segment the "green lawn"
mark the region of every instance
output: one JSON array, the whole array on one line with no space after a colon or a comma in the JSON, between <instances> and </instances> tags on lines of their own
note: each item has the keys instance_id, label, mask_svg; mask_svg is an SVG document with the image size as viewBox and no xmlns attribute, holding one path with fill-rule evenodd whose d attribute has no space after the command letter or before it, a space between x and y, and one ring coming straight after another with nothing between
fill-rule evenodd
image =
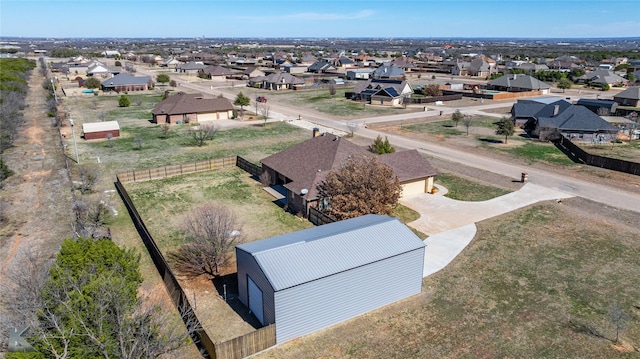
<instances>
[{"instance_id":1,"label":"green lawn","mask_svg":"<svg viewBox=\"0 0 640 359\"><path fill-rule=\"evenodd\" d=\"M548 162L550 163L568 166L576 164L571 160L551 143L541 143L525 142L523 145L509 148L500 148L500 151L508 153L518 158L525 159L528 163L539 162Z\"/></svg>"},{"instance_id":2,"label":"green lawn","mask_svg":"<svg viewBox=\"0 0 640 359\"><path fill-rule=\"evenodd\" d=\"M454 199L464 201L484 201L510 193L510 191L491 186L488 186L459 177L449 173L441 173L437 175L436 183L441 185L448 189L448 193L444 196Z\"/></svg>"}]
</instances>

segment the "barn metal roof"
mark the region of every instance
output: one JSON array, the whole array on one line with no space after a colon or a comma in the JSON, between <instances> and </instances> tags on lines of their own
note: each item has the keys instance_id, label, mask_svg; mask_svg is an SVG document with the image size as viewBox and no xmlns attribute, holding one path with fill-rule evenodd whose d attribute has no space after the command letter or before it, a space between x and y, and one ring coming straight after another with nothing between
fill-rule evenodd
<instances>
[{"instance_id":1,"label":"barn metal roof","mask_svg":"<svg viewBox=\"0 0 640 359\"><path fill-rule=\"evenodd\" d=\"M104 121L106 122L84 123L82 124L83 132L87 133L104 131L108 131L119 130L119 125L117 121Z\"/></svg>"},{"instance_id":2,"label":"barn metal roof","mask_svg":"<svg viewBox=\"0 0 640 359\"><path fill-rule=\"evenodd\" d=\"M395 218L372 214L295 232L240 245L236 248L252 255L260 266L275 291L281 290L312 281L424 247L423 242L406 226Z\"/></svg>"}]
</instances>

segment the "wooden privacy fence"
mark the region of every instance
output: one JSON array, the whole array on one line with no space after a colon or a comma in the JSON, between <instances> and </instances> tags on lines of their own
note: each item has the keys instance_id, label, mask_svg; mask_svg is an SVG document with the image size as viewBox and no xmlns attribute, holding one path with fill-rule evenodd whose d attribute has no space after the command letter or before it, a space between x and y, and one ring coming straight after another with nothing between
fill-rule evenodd
<instances>
[{"instance_id":1,"label":"wooden privacy fence","mask_svg":"<svg viewBox=\"0 0 640 359\"><path fill-rule=\"evenodd\" d=\"M122 183L119 173L116 177L115 186L123 201L137 230L155 265L174 304L180 313L186 325L193 325L198 329L190 332L192 339L199 349L207 358L216 359L240 359L268 348L276 344L275 329L275 324L257 330L221 343L214 343L203 328L188 300L187 296L147 228ZM235 164L236 156L223 158L222 165L211 168L229 167L229 159L233 159ZM192 316L184 316L185 312ZM254 165L255 169L260 167Z\"/></svg>"},{"instance_id":2,"label":"wooden privacy fence","mask_svg":"<svg viewBox=\"0 0 640 359\"><path fill-rule=\"evenodd\" d=\"M238 167L254 176L259 177L262 173L262 167L250 162L239 156L237 156L237 164L236 162L237 167Z\"/></svg>"},{"instance_id":3,"label":"wooden privacy fence","mask_svg":"<svg viewBox=\"0 0 640 359\"><path fill-rule=\"evenodd\" d=\"M137 182L163 178L184 174L199 172L237 165L237 156L229 156L227 157L219 158L173 165L161 167L121 172L116 175L121 183Z\"/></svg>"},{"instance_id":4,"label":"wooden privacy fence","mask_svg":"<svg viewBox=\"0 0 640 359\"><path fill-rule=\"evenodd\" d=\"M562 136L556 143L566 151L584 163L588 165L627 173L635 175L640 175L640 163L590 154L582 149L564 136Z\"/></svg>"},{"instance_id":5,"label":"wooden privacy fence","mask_svg":"<svg viewBox=\"0 0 640 359\"><path fill-rule=\"evenodd\" d=\"M275 324L273 324L268 326L224 342L215 344L216 358L235 359L240 359L256 353L275 345L276 343Z\"/></svg>"},{"instance_id":6,"label":"wooden privacy fence","mask_svg":"<svg viewBox=\"0 0 640 359\"><path fill-rule=\"evenodd\" d=\"M314 207L309 207L308 220L313 223L313 224L318 226L321 225L335 222L335 220L331 217L323 213Z\"/></svg>"},{"instance_id":7,"label":"wooden privacy fence","mask_svg":"<svg viewBox=\"0 0 640 359\"><path fill-rule=\"evenodd\" d=\"M209 358L216 359L215 354L215 348L212 341L202 327L184 292L153 238L148 231L143 221L119 178L117 178L115 184L116 188L122 199L142 240L150 255L157 269L174 304L180 313L186 325L194 325L199 329L190 333L192 339L196 344L200 350L205 352ZM191 318L183 316L185 312L194 314ZM188 324L187 321L193 322Z\"/></svg>"}]
</instances>

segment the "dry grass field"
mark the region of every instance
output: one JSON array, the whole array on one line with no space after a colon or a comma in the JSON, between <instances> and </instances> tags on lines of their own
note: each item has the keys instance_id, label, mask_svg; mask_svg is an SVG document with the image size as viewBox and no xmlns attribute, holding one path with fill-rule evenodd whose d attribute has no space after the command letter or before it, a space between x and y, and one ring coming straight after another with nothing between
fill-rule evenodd
<instances>
[{"instance_id":1,"label":"dry grass field","mask_svg":"<svg viewBox=\"0 0 640 359\"><path fill-rule=\"evenodd\" d=\"M531 206L479 223L478 233L470 245L445 269L424 279L422 294L302 338L297 339L260 354L257 358L610 358L638 358L640 342L640 289L636 283L640 273L640 231L637 225L637 214L608 208L582 199L569 199L561 203L547 202ZM630 314L620 345L616 345L610 340L616 336L611 322L606 319L611 302L616 302Z\"/></svg>"}]
</instances>

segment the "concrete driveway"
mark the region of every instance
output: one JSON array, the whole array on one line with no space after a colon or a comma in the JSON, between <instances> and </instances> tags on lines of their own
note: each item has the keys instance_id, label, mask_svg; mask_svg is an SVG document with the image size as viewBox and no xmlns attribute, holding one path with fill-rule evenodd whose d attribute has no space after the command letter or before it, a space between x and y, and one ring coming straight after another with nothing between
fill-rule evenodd
<instances>
[{"instance_id":1,"label":"concrete driveway","mask_svg":"<svg viewBox=\"0 0 640 359\"><path fill-rule=\"evenodd\" d=\"M568 194L530 183L526 183L520 190L490 200L479 202L468 202L455 200L442 196L447 192L442 190L435 194L419 194L404 198L400 202L404 205L420 213L421 217L408 225L430 236L424 241L426 245L423 276L427 276L438 271L443 268L461 252L471 241L476 233L475 223L540 201L555 200L572 197Z\"/></svg>"}]
</instances>

